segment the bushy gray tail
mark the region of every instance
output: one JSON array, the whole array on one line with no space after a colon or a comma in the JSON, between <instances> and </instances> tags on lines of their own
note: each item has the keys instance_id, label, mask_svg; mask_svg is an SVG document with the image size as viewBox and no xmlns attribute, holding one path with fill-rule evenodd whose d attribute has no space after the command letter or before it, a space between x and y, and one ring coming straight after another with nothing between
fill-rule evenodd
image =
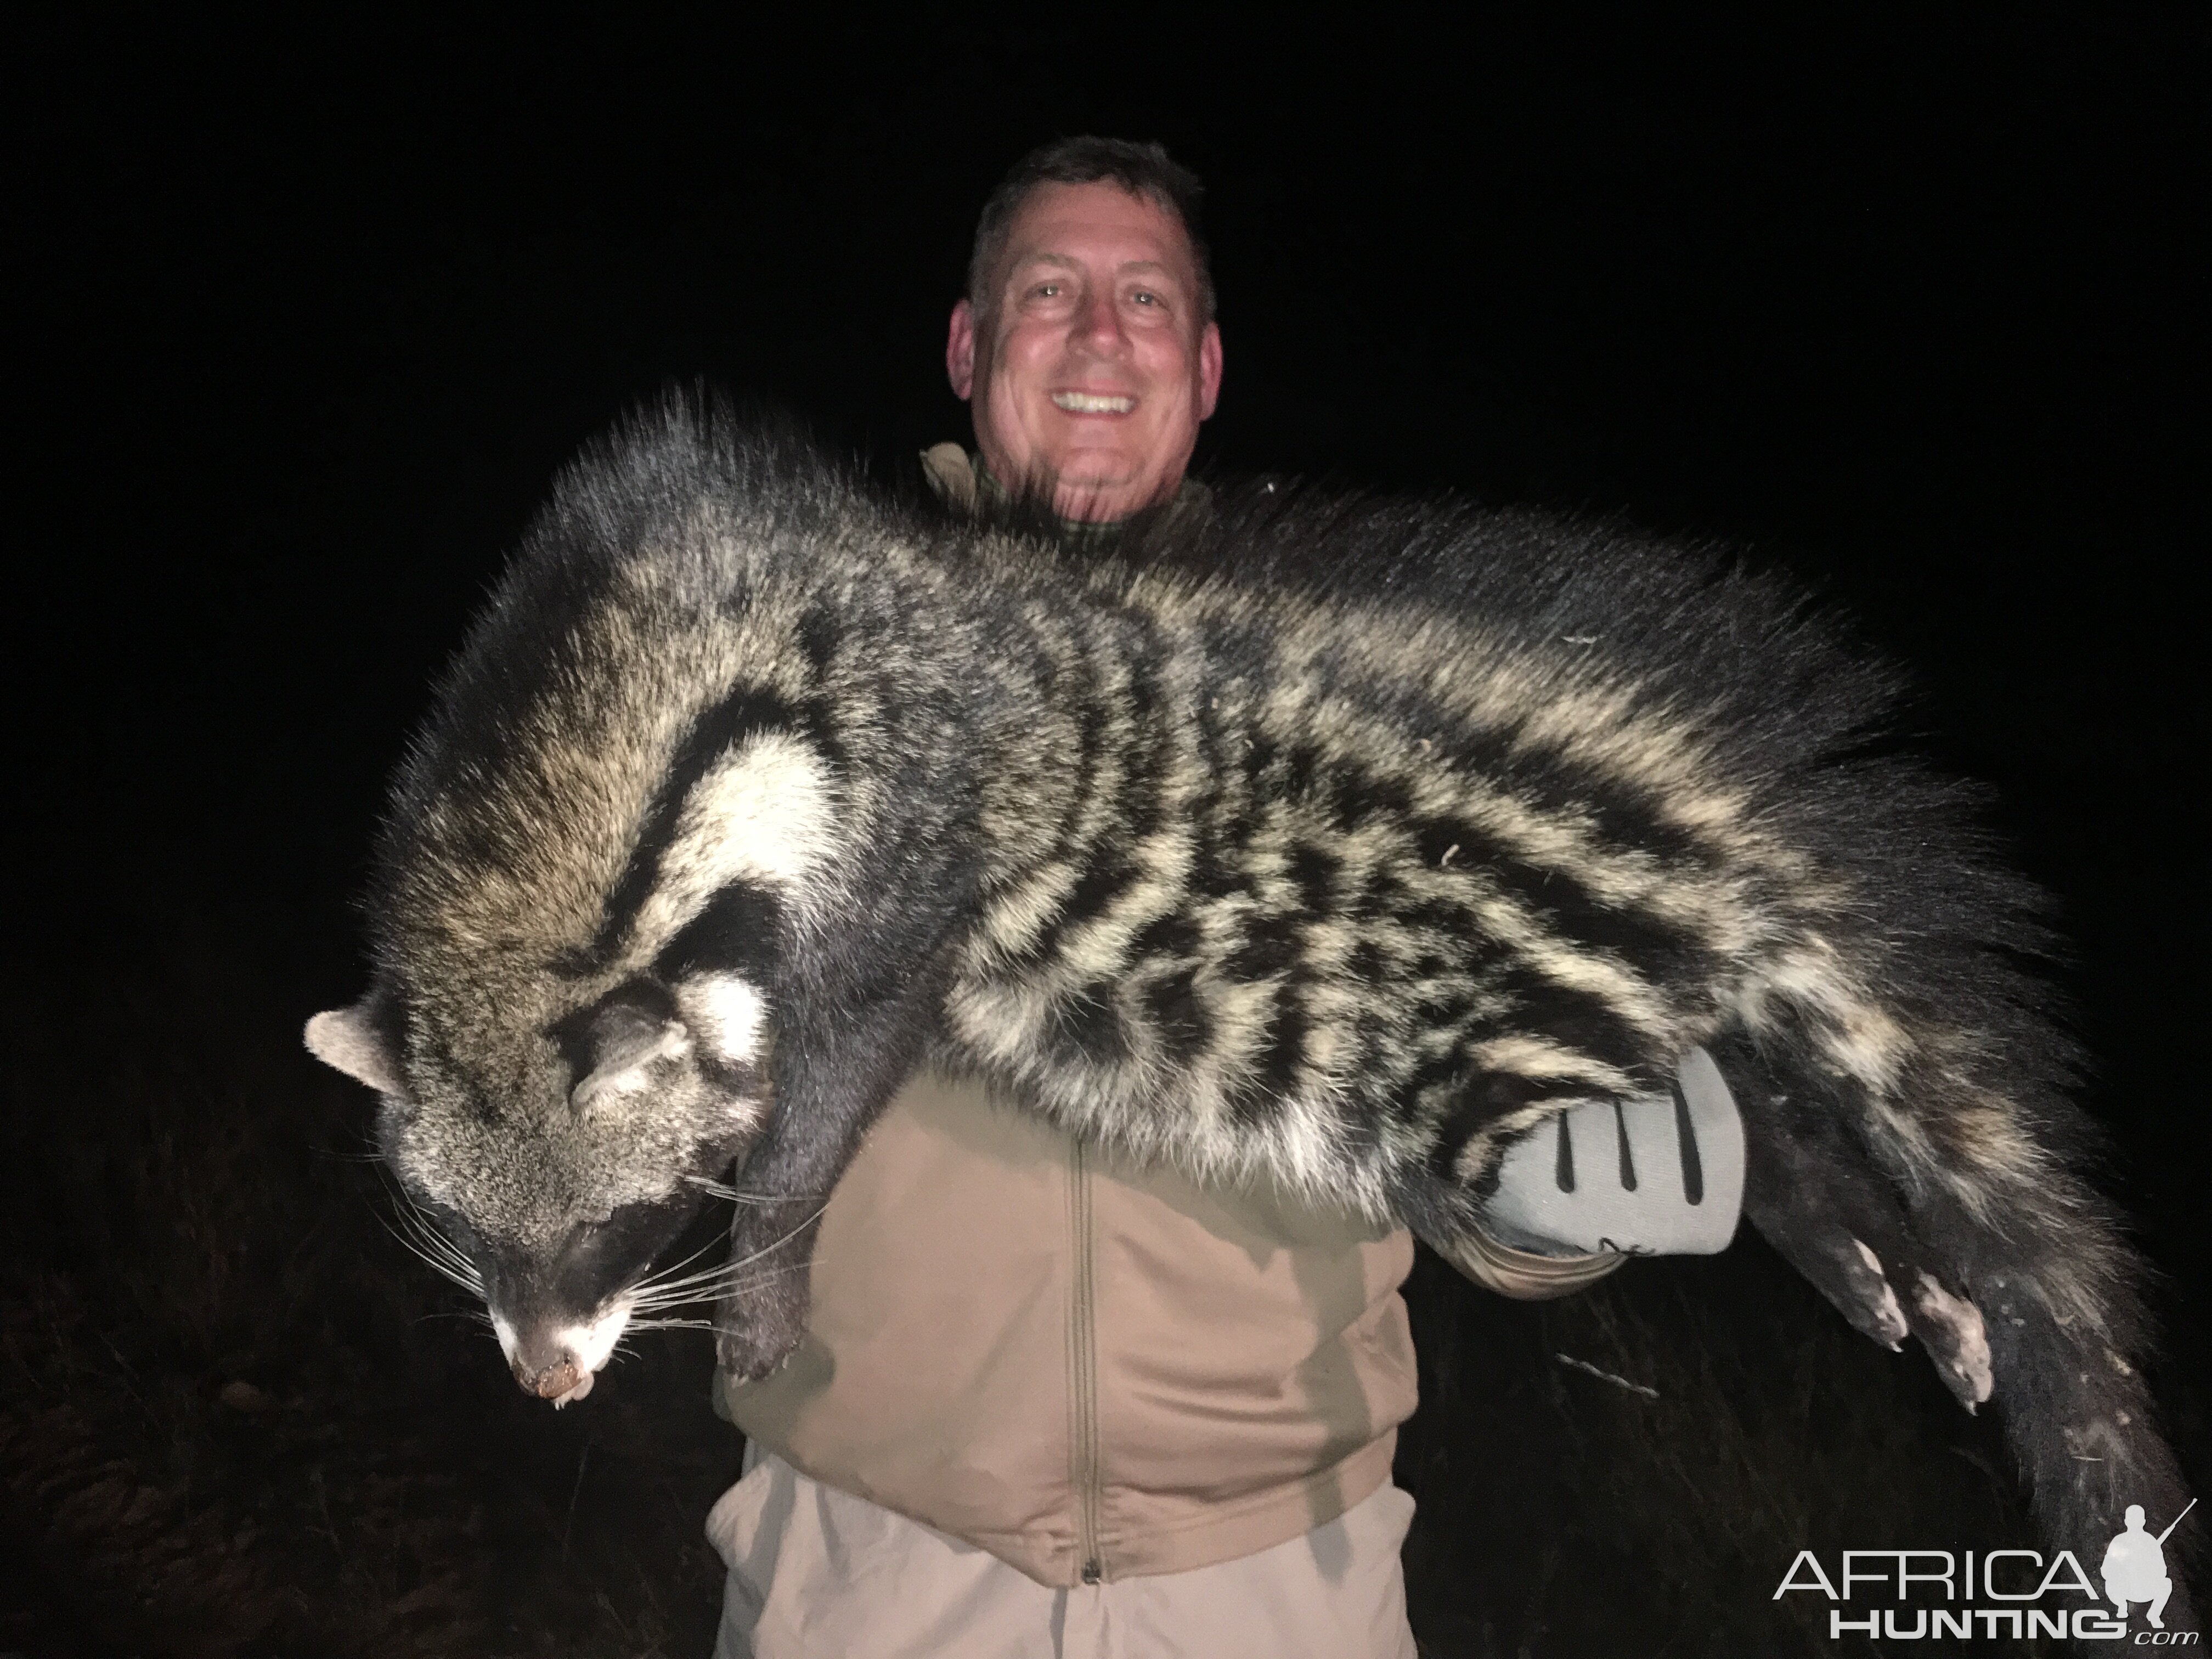
<instances>
[{"instance_id":1,"label":"bushy gray tail","mask_svg":"<svg viewBox=\"0 0 2212 1659\"><path fill-rule=\"evenodd\" d=\"M1986 1399L1999 1413L2049 1547L2071 1550L2093 1581L2130 1504L2142 1504L2154 1532L2180 1514L2187 1499L2176 1458L2160 1431L2138 1362L2149 1338L2140 1290L2145 1264L2120 1238L2116 1212L2057 1157L2028 1171L2004 1160L1977 1161L1968 1133L1930 1145L1935 1168L1902 1167L1848 1084L1787 1052L1739 1036L1715 1047L1746 1119L1748 1159L1745 1211L1759 1231L1863 1333L1893 1347L1917 1337L1953 1393L1972 1411ZM2176 1587L2164 1614L2169 1629L2194 1626L2177 1543L2166 1554ZM2068 1125L2044 1121L2038 1139L2061 1139Z\"/></svg>"}]
</instances>

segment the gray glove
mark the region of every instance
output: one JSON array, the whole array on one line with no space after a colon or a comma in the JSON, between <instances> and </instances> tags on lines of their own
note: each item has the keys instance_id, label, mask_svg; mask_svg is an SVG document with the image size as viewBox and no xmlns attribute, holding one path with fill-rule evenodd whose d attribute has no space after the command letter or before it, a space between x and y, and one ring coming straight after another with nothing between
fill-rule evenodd
<instances>
[{"instance_id":1,"label":"gray glove","mask_svg":"<svg viewBox=\"0 0 2212 1659\"><path fill-rule=\"evenodd\" d=\"M1569 1108L1508 1148L1501 1163L1499 1187L1483 1209L1482 1226L1498 1243L1540 1255L1717 1254L1730 1243L1740 1215L1745 1170L1744 1134L1740 1114L1717 1067L1702 1048L1684 1055L1670 1094L1620 1101L1593 1100Z\"/></svg>"}]
</instances>

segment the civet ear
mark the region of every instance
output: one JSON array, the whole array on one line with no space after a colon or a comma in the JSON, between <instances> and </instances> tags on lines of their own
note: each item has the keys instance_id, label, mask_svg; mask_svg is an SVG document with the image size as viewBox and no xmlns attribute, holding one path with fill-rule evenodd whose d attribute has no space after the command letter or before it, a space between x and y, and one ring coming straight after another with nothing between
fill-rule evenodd
<instances>
[{"instance_id":1,"label":"civet ear","mask_svg":"<svg viewBox=\"0 0 2212 1659\"><path fill-rule=\"evenodd\" d=\"M570 1093L571 1109L580 1114L618 1105L622 1098L649 1087L651 1067L662 1057L683 1059L691 1051L691 1038L666 993L656 986L635 981L611 994L558 1036L569 1053L574 1082Z\"/></svg>"},{"instance_id":2,"label":"civet ear","mask_svg":"<svg viewBox=\"0 0 2212 1659\"><path fill-rule=\"evenodd\" d=\"M386 1035L372 999L351 1006L318 1013L307 1022L304 1033L307 1049L326 1064L383 1094L405 1098L406 1091L398 1057Z\"/></svg>"}]
</instances>

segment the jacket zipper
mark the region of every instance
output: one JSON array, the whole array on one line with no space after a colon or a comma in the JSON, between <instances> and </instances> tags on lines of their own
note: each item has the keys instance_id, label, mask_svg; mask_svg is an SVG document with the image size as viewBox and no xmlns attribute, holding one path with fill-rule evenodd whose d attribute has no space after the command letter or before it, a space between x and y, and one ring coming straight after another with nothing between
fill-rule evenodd
<instances>
[{"instance_id":1,"label":"jacket zipper","mask_svg":"<svg viewBox=\"0 0 2212 1659\"><path fill-rule=\"evenodd\" d=\"M1073 1288L1070 1338L1072 1468L1080 1577L1085 1585L1102 1583L1104 1566L1099 1540L1101 1503L1097 1413L1091 1177L1084 1140L1076 1137L1071 1143L1069 1216L1072 1238Z\"/></svg>"}]
</instances>

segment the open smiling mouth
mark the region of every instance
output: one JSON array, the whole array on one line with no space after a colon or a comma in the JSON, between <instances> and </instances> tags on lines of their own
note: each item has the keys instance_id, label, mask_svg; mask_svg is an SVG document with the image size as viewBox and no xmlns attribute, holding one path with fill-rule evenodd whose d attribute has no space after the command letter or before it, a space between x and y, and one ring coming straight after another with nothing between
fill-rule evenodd
<instances>
[{"instance_id":1,"label":"open smiling mouth","mask_svg":"<svg viewBox=\"0 0 2212 1659\"><path fill-rule=\"evenodd\" d=\"M1132 397L1096 394L1076 392L1058 392L1051 394L1051 402L1064 411L1079 414L1127 414L1133 410L1136 400Z\"/></svg>"}]
</instances>

